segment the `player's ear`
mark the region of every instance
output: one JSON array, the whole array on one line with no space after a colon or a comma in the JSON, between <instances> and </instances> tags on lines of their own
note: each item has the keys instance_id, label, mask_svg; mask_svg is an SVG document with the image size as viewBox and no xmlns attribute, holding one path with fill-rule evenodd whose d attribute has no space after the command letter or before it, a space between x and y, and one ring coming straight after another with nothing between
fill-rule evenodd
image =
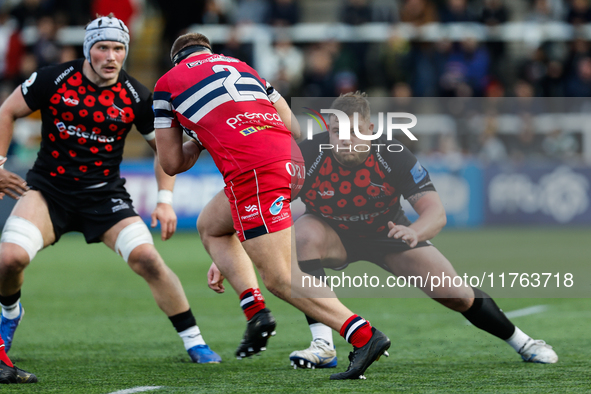
<instances>
[{"instance_id":1,"label":"player's ear","mask_svg":"<svg viewBox=\"0 0 591 394\"><path fill-rule=\"evenodd\" d=\"M374 123L370 123L368 128L371 133L372 135L374 130L375 125Z\"/></svg>"}]
</instances>

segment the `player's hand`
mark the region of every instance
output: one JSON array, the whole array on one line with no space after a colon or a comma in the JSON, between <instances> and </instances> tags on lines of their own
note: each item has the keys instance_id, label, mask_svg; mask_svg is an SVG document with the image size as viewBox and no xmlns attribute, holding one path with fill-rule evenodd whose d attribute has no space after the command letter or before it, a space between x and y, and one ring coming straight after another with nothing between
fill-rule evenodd
<instances>
[{"instance_id":1,"label":"player's hand","mask_svg":"<svg viewBox=\"0 0 591 394\"><path fill-rule=\"evenodd\" d=\"M415 230L409 227L401 225L395 225L391 220L388 224L389 229L390 229L388 233L388 237L396 239L400 239L406 243L409 247L413 248L417 245L418 241L418 235Z\"/></svg>"},{"instance_id":2,"label":"player's hand","mask_svg":"<svg viewBox=\"0 0 591 394\"><path fill-rule=\"evenodd\" d=\"M29 188L24 180L19 176L9 171L0 168L0 199L7 195L15 199L19 199ZM0 161L0 166L6 161L6 157Z\"/></svg>"},{"instance_id":3,"label":"player's hand","mask_svg":"<svg viewBox=\"0 0 591 394\"><path fill-rule=\"evenodd\" d=\"M167 240L172 237L176 230L177 222L177 217L175 212L171 205L166 203L158 203L156 207L151 216L151 227L155 228L159 220L160 221L161 227L161 238L163 241Z\"/></svg>"},{"instance_id":4,"label":"player's hand","mask_svg":"<svg viewBox=\"0 0 591 394\"><path fill-rule=\"evenodd\" d=\"M220 294L225 292L225 288L223 284L224 277L217 267L213 261L208 272L208 285L211 289Z\"/></svg>"}]
</instances>

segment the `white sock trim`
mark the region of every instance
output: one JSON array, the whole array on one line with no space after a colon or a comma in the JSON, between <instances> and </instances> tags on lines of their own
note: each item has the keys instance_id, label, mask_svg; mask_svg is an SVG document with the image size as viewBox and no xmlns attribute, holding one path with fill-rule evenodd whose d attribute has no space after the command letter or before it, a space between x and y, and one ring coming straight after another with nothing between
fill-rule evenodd
<instances>
[{"instance_id":1,"label":"white sock trim","mask_svg":"<svg viewBox=\"0 0 591 394\"><path fill-rule=\"evenodd\" d=\"M6 305L0 304L2 308L2 316L3 316L8 319L15 319L19 316L20 312L20 309L19 304L20 298L14 304L10 305Z\"/></svg>"},{"instance_id":2,"label":"white sock trim","mask_svg":"<svg viewBox=\"0 0 591 394\"><path fill-rule=\"evenodd\" d=\"M517 327L515 327L515 331L514 333L506 342L511 346L519 353L527 342L528 342L533 339L530 337L522 331Z\"/></svg>"},{"instance_id":3,"label":"white sock trim","mask_svg":"<svg viewBox=\"0 0 591 394\"><path fill-rule=\"evenodd\" d=\"M204 345L206 344L197 325L190 328L178 333L182 339L186 350L198 345Z\"/></svg>"},{"instance_id":4,"label":"white sock trim","mask_svg":"<svg viewBox=\"0 0 591 394\"><path fill-rule=\"evenodd\" d=\"M316 323L309 325L313 340L321 339L327 342L331 348L334 348L333 337L332 329L329 327L321 323Z\"/></svg>"}]
</instances>

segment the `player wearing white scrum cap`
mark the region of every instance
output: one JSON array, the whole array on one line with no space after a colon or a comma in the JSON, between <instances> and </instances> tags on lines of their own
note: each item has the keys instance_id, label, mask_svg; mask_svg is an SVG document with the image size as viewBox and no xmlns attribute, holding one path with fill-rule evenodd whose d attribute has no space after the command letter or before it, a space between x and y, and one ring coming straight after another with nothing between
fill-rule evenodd
<instances>
[{"instance_id":1,"label":"player wearing white scrum cap","mask_svg":"<svg viewBox=\"0 0 591 394\"><path fill-rule=\"evenodd\" d=\"M83 232L87 243L102 242L120 255L132 269L146 280L159 307L169 318L181 338L192 360L197 363L218 363L221 358L207 346L200 333L179 279L164 262L154 247L151 233L135 210L120 174L119 166L122 160L125 139L133 125L156 151L151 91L121 69L129 50L129 31L122 21L110 15L98 17L87 26L83 49L85 58L40 69L13 92L0 108L3 136L0 140L0 155L6 155L16 120L40 109L42 118L42 143L36 162L26 177L30 188L18 201L5 225L0 243L0 302L2 309L0 332L8 351L11 347L14 333L24 313L20 301L23 272L38 251L58 241L62 234L72 231ZM160 220L163 240L170 238L176 230L176 216L171 206L174 178L166 175L156 160L155 169L158 186L158 203L152 215L153 228Z\"/></svg>"}]
</instances>

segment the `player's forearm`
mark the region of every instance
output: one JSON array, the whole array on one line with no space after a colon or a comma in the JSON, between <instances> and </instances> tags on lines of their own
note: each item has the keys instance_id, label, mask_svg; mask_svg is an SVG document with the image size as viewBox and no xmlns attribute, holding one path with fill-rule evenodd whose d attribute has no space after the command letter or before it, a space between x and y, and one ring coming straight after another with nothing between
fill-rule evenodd
<instances>
[{"instance_id":1,"label":"player's forearm","mask_svg":"<svg viewBox=\"0 0 591 394\"><path fill-rule=\"evenodd\" d=\"M283 97L280 97L277 102L273 104L278 113L278 114L288 130L290 130L294 139L298 140L301 136L301 133L299 123L290 108L286 101Z\"/></svg>"},{"instance_id":2,"label":"player's forearm","mask_svg":"<svg viewBox=\"0 0 591 394\"><path fill-rule=\"evenodd\" d=\"M10 114L6 111L0 107L0 156L6 156L9 147L13 136L15 118Z\"/></svg>"},{"instance_id":3,"label":"player's forearm","mask_svg":"<svg viewBox=\"0 0 591 394\"><path fill-rule=\"evenodd\" d=\"M154 160L154 168L156 180L157 180L158 190L166 190L173 191L174 187L175 181L176 176L171 176L165 173L159 161L157 153Z\"/></svg>"},{"instance_id":4,"label":"player's forearm","mask_svg":"<svg viewBox=\"0 0 591 394\"><path fill-rule=\"evenodd\" d=\"M446 224L447 221L445 211L436 206L425 209L413 224L412 223L409 227L416 231L419 242L429 240L435 237L443 228Z\"/></svg>"}]
</instances>

